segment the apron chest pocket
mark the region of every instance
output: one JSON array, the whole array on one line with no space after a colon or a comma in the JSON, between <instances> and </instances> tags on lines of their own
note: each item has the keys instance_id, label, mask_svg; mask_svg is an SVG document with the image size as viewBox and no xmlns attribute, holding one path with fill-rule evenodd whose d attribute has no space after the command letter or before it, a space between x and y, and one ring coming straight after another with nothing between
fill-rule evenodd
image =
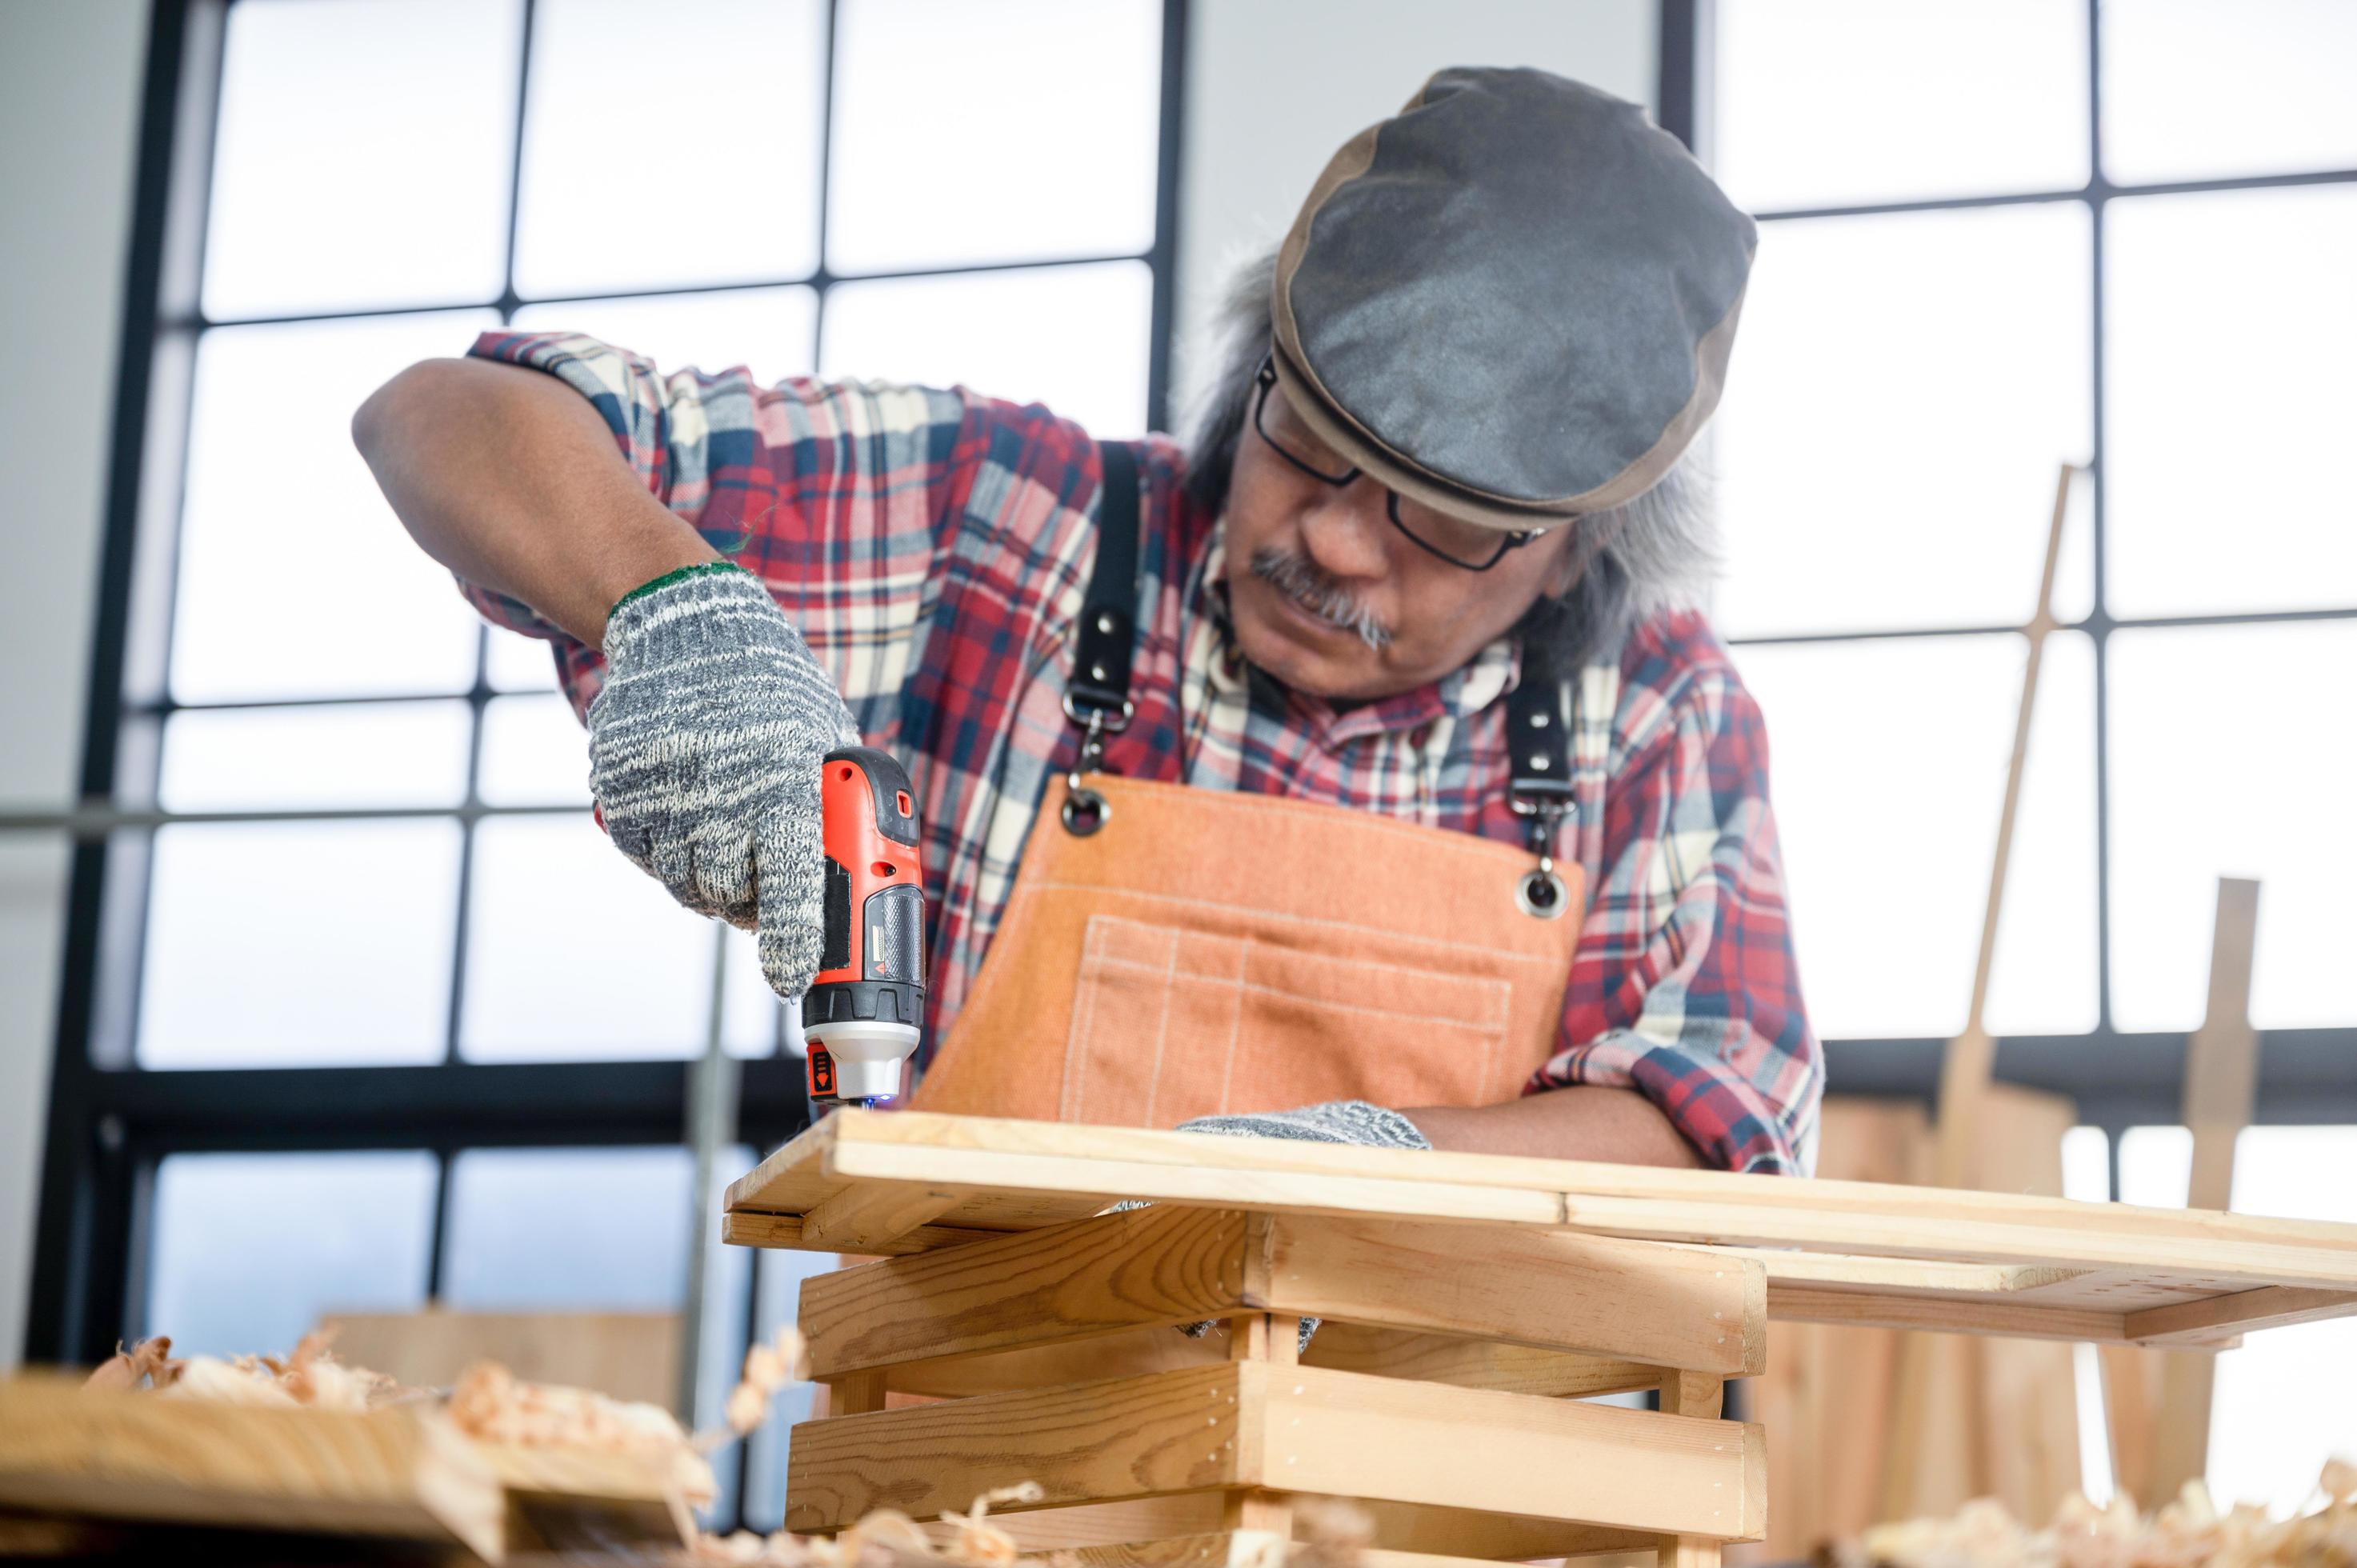
<instances>
[{"instance_id":1,"label":"apron chest pocket","mask_svg":"<svg viewBox=\"0 0 2357 1568\"><path fill-rule=\"evenodd\" d=\"M1070 1122L1163 1127L1214 1112L1278 1109L1345 1097L1397 1107L1481 1104L1512 1098L1519 1086L1507 1049L1512 986L1503 979L1453 972L1437 965L1431 946L1353 931L1350 959L1319 950L1336 943L1336 933L1319 929L1296 943L1280 924L1264 935L1213 933L1098 913L1088 919L1066 1047L1060 1118Z\"/></svg>"}]
</instances>

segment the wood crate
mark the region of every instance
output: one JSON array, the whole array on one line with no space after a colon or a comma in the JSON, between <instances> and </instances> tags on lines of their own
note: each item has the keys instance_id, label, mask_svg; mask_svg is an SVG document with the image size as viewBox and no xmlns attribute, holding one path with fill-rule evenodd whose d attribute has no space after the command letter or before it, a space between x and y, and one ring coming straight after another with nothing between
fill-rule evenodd
<instances>
[{"instance_id":1,"label":"wood crate","mask_svg":"<svg viewBox=\"0 0 2357 1568\"><path fill-rule=\"evenodd\" d=\"M996 1487L1037 1482L1041 1499L1006 1521L1028 1548L1075 1547L1088 1563L1229 1564L1294 1533L1294 1498L1334 1496L1365 1506L1385 1568L1645 1550L1688 1566L1764 1533L1767 1480L1761 1429L1722 1418L1723 1382L1760 1370L1770 1318L2215 1348L2247 1328L2357 1311L2357 1227L2071 1203L2060 1199L1474 1155L1331 1147L1122 1129L847 1110L795 1140L729 1189L729 1240L882 1255L805 1283L801 1322L832 1413L795 1427L788 1478L788 1527L830 1531L880 1506L930 1517ZM1596 1406L1568 1396L1658 1389L1659 1411ZM1305 1355L1295 1355L1297 1324L1324 1320ZM1197 1321L1219 1326L1201 1339L1172 1332Z\"/></svg>"}]
</instances>

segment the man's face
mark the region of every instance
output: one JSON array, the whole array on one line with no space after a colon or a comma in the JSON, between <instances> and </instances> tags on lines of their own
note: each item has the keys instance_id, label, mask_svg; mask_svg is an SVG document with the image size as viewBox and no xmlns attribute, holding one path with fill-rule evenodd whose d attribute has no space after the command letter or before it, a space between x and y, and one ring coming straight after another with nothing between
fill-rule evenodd
<instances>
[{"instance_id":1,"label":"man's face","mask_svg":"<svg viewBox=\"0 0 2357 1568\"><path fill-rule=\"evenodd\" d=\"M1543 593L1566 589L1572 527L1556 526L1481 573L1460 568L1426 553L1391 522L1385 489L1364 474L1340 487L1324 482L1287 462L1248 422L1237 446L1225 516L1229 599L1237 635L1246 659L1293 689L1330 700L1361 703L1412 690L1450 675L1517 622ZM1329 475L1349 467L1293 415L1281 388L1270 387L1265 410L1267 434ZM1466 559L1485 559L1501 536L1470 524L1435 524L1426 512L1409 515L1429 539Z\"/></svg>"}]
</instances>

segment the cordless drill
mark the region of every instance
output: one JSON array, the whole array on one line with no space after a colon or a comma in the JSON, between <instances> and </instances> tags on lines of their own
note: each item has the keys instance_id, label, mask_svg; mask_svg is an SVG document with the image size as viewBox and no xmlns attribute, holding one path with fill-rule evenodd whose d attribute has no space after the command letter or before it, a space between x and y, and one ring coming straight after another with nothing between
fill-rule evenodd
<instances>
[{"instance_id":1,"label":"cordless drill","mask_svg":"<svg viewBox=\"0 0 2357 1568\"><path fill-rule=\"evenodd\" d=\"M814 1105L872 1104L900 1093L902 1064L919 1044L924 1004L923 908L913 795L904 768L886 751L849 746L824 757L822 788L824 936L821 966L802 1003L810 1096Z\"/></svg>"}]
</instances>

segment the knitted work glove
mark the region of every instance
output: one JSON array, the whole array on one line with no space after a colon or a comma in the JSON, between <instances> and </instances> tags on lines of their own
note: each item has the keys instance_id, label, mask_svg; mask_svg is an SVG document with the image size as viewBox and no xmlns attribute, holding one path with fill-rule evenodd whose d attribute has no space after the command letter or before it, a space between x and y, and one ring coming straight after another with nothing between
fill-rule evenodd
<instances>
[{"instance_id":1,"label":"knitted work glove","mask_svg":"<svg viewBox=\"0 0 2357 1568\"><path fill-rule=\"evenodd\" d=\"M607 680L588 713L592 789L604 827L617 847L688 908L758 932L760 961L767 982L782 998L799 997L815 974L823 950L822 763L826 753L860 738L838 692L759 580L740 568L717 563L666 574L623 597L609 617L604 641Z\"/></svg>"},{"instance_id":2,"label":"knitted work glove","mask_svg":"<svg viewBox=\"0 0 2357 1568\"><path fill-rule=\"evenodd\" d=\"M1175 1130L1237 1136L1254 1136L1363 1146L1428 1150L1433 1146L1410 1120L1395 1111L1360 1100L1324 1102L1291 1111L1205 1116L1183 1122ZM1306 1351L1321 1320L1305 1316L1300 1322L1297 1353ZM1213 1326L1209 1321L1181 1326L1182 1333L1200 1338Z\"/></svg>"},{"instance_id":3,"label":"knitted work glove","mask_svg":"<svg viewBox=\"0 0 2357 1568\"><path fill-rule=\"evenodd\" d=\"M1286 1139L1365 1146L1428 1150L1432 1146L1415 1123L1398 1112L1358 1100L1324 1102L1291 1111L1212 1115L1180 1122L1178 1131Z\"/></svg>"}]
</instances>

